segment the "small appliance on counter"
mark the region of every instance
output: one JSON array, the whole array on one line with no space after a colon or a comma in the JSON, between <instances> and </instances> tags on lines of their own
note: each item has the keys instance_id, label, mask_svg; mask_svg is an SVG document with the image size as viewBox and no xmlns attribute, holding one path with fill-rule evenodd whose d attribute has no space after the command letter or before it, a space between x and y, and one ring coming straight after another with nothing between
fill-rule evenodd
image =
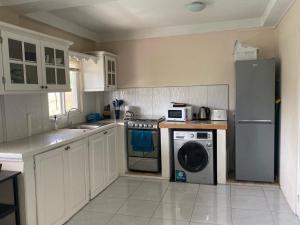
<instances>
[{"instance_id":1,"label":"small appliance on counter","mask_svg":"<svg viewBox=\"0 0 300 225\"><path fill-rule=\"evenodd\" d=\"M167 112L167 116L166 117L167 121L177 121L181 122L190 121L192 120L192 108L191 106L179 107L174 106L170 108L169 108Z\"/></svg>"},{"instance_id":2,"label":"small appliance on counter","mask_svg":"<svg viewBox=\"0 0 300 225\"><path fill-rule=\"evenodd\" d=\"M227 121L227 110L221 109L212 109L211 111L210 120L215 121Z\"/></svg>"},{"instance_id":3,"label":"small appliance on counter","mask_svg":"<svg viewBox=\"0 0 300 225\"><path fill-rule=\"evenodd\" d=\"M210 108L206 107L202 106L204 107L200 107L198 117L199 120L209 120L210 118Z\"/></svg>"}]
</instances>

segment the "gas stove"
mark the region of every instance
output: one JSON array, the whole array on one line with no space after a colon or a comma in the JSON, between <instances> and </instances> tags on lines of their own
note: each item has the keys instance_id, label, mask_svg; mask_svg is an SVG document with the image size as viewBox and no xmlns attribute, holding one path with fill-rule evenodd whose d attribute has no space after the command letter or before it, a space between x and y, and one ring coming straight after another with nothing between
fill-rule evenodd
<instances>
[{"instance_id":1,"label":"gas stove","mask_svg":"<svg viewBox=\"0 0 300 225\"><path fill-rule=\"evenodd\" d=\"M128 121L127 124L128 128L141 129L158 129L159 123L165 119L165 117L163 116L136 116L136 117Z\"/></svg>"}]
</instances>

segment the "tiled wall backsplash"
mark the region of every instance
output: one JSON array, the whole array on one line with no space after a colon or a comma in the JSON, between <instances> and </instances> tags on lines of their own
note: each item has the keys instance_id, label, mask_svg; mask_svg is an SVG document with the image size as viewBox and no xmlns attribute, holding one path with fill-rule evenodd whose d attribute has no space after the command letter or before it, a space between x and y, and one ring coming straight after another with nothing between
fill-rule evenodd
<instances>
[{"instance_id":1,"label":"tiled wall backsplash","mask_svg":"<svg viewBox=\"0 0 300 225\"><path fill-rule=\"evenodd\" d=\"M135 88L121 89L114 91L104 92L103 101L104 105L111 104L112 106L112 101L117 98L124 100L126 105L134 106L134 113L137 115L165 115L167 110L170 105L170 102L183 102L192 105L194 113L198 113L199 107L204 106L217 109L224 109L228 110L229 101L228 92L229 94L229 89L228 85L210 85L208 86L194 86L172 87L144 88Z\"/></svg>"}]
</instances>

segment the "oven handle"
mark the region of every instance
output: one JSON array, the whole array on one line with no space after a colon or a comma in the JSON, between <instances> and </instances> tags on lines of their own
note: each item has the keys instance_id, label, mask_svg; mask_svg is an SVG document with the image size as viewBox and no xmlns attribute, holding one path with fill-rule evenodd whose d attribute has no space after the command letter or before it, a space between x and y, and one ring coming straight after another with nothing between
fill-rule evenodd
<instances>
[{"instance_id":1,"label":"oven handle","mask_svg":"<svg viewBox=\"0 0 300 225\"><path fill-rule=\"evenodd\" d=\"M128 129L128 133L129 131L131 134L132 130L141 131L145 131L143 130L150 131L153 133L151 134L157 134L158 132L158 130L154 130L140 129Z\"/></svg>"}]
</instances>

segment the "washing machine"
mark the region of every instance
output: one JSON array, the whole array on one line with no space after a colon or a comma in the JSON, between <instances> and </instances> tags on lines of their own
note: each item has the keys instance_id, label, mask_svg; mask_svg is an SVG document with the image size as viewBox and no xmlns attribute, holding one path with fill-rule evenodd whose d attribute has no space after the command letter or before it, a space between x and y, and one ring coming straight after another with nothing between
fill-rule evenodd
<instances>
[{"instance_id":1,"label":"washing machine","mask_svg":"<svg viewBox=\"0 0 300 225\"><path fill-rule=\"evenodd\" d=\"M174 175L177 182L184 182L200 184L214 184L216 183L214 159L214 150L213 131L174 131L173 135L174 147L174 165L175 171Z\"/></svg>"}]
</instances>

